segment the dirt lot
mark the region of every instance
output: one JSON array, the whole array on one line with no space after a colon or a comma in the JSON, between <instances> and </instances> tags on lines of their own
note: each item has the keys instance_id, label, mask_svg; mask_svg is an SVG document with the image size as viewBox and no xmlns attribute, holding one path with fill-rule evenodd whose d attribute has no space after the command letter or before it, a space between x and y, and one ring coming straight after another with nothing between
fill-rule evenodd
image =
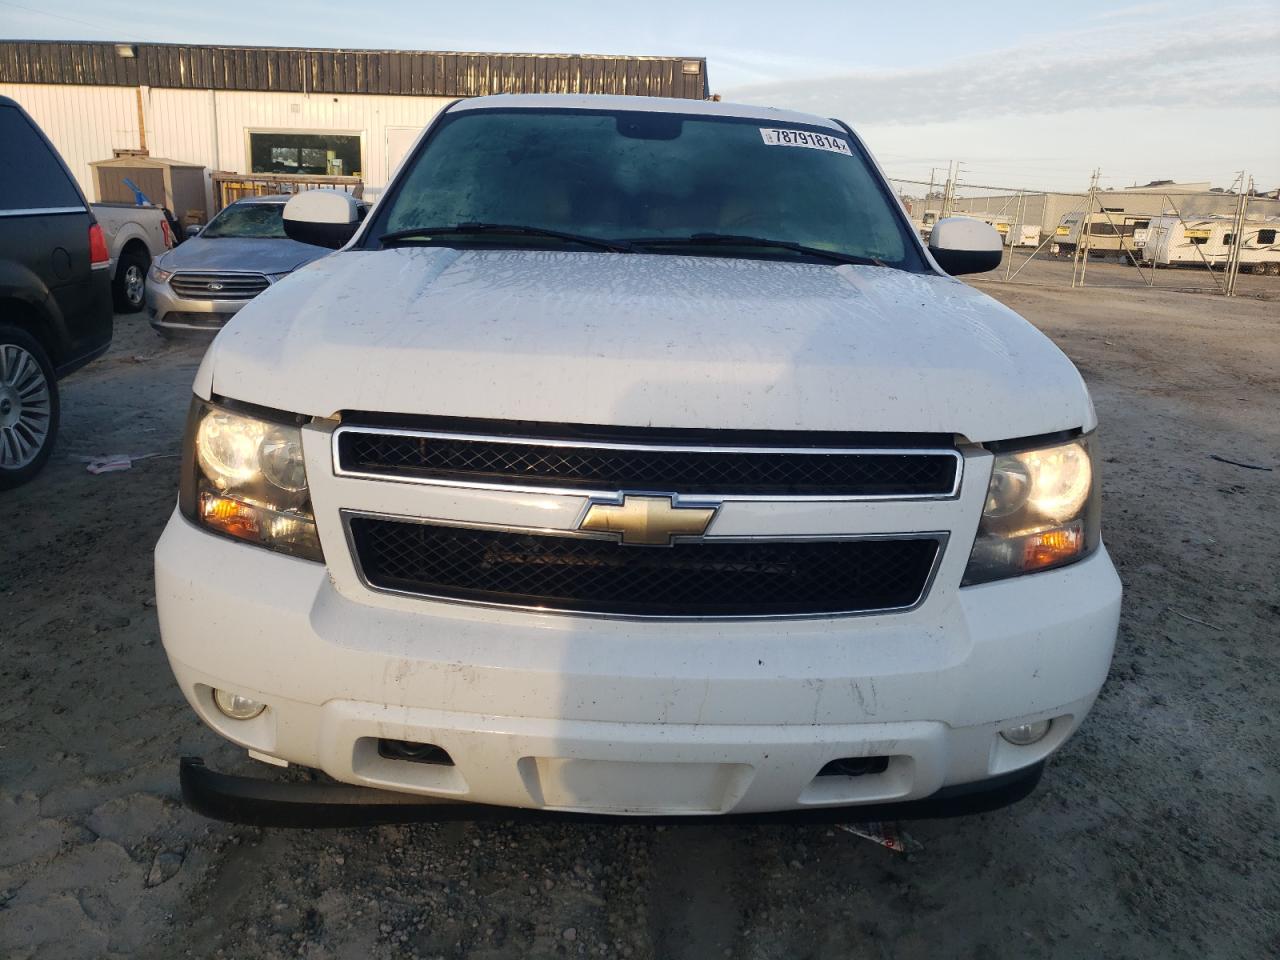
<instances>
[{"instance_id":1,"label":"dirt lot","mask_svg":"<svg viewBox=\"0 0 1280 960\"><path fill-rule=\"evenodd\" d=\"M1086 266L1076 269L1085 287L1150 288L1159 291L1177 291L1215 293L1225 289L1226 280L1223 269L1211 270L1198 265L1153 269L1147 266L1136 268L1114 251L1107 251L1101 254L1091 254ZM1070 287L1073 270L1071 257L1056 258L1044 250L1035 251L1031 248L1017 248L1011 255L1006 247L1004 261L988 278L1010 279L1017 284L1060 284ZM1280 282L1275 277L1254 275L1242 271L1237 278L1236 293L1242 296L1280 296Z\"/></svg>"},{"instance_id":2,"label":"dirt lot","mask_svg":"<svg viewBox=\"0 0 1280 960\"><path fill-rule=\"evenodd\" d=\"M982 284L1053 336L1079 365L1094 391L1105 443L1106 537L1127 588L1118 654L1095 713L1055 760L1038 792L1015 808L964 821L926 821L906 827L922 848L906 858L826 826L755 828L458 824L318 832L263 831L204 821L177 801L176 757L194 752L227 769L251 764L203 728L181 699L165 664L152 605L151 550L177 494L174 460L199 347L162 345L138 318L121 318L111 354L64 384L64 433L52 464L37 481L0 502L0 957L631 957L642 958L967 957L1259 957L1280 955L1280 737L1280 591L1275 573L1280 519L1280 301L1131 290L1070 290ZM91 476L77 457L107 453L160 454L121 473ZM1249 277L1249 291L1280 290L1280 281ZM1251 470L1210 459L1213 455L1279 469Z\"/></svg>"}]
</instances>

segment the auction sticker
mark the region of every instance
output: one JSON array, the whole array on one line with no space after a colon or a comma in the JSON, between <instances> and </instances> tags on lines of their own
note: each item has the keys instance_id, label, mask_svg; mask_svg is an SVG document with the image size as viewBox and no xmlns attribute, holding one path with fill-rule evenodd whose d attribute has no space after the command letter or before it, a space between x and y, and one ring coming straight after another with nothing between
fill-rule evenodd
<instances>
[{"instance_id":1,"label":"auction sticker","mask_svg":"<svg viewBox=\"0 0 1280 960\"><path fill-rule=\"evenodd\" d=\"M846 140L824 134L794 129L760 128L760 133L765 144L773 146L787 146L812 148L852 156L851 148Z\"/></svg>"}]
</instances>

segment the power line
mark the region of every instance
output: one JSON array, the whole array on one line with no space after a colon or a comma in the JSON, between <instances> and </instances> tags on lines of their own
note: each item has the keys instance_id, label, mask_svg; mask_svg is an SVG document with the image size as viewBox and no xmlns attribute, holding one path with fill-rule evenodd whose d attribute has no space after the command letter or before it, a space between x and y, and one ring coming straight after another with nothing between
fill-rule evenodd
<instances>
[{"instance_id":1,"label":"power line","mask_svg":"<svg viewBox=\"0 0 1280 960\"><path fill-rule=\"evenodd\" d=\"M40 16L54 18L92 28L96 30L105 32L109 35L116 34L117 27L99 22L97 23L61 14L26 6L6 0L0 0L0 4L29 13Z\"/></svg>"}]
</instances>

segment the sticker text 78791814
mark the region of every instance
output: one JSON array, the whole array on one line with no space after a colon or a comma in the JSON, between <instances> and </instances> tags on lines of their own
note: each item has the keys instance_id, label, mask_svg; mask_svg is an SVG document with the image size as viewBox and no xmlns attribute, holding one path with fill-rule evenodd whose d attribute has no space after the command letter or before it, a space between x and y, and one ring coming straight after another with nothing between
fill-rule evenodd
<instances>
[{"instance_id":1,"label":"sticker text 78791814","mask_svg":"<svg viewBox=\"0 0 1280 960\"><path fill-rule=\"evenodd\" d=\"M761 128L760 133L765 144L773 146L786 146L812 148L852 156L852 152L848 142L841 138L820 133L795 129L775 128Z\"/></svg>"}]
</instances>

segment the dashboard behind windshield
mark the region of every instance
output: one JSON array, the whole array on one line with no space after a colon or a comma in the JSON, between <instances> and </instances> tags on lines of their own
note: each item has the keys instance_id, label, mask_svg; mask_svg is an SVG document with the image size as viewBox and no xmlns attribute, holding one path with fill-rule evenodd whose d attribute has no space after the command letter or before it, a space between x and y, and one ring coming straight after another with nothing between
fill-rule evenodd
<instances>
[{"instance_id":1,"label":"dashboard behind windshield","mask_svg":"<svg viewBox=\"0 0 1280 960\"><path fill-rule=\"evenodd\" d=\"M646 240L645 252L667 252L653 240L683 240L698 234L748 236L789 242L917 271L924 266L882 182L859 146L841 130L756 120L643 112L489 108L446 115L414 157L366 236L373 247L378 236L419 227L472 223L516 224L617 240ZM544 245L546 238L504 239L496 242Z\"/></svg>"}]
</instances>

